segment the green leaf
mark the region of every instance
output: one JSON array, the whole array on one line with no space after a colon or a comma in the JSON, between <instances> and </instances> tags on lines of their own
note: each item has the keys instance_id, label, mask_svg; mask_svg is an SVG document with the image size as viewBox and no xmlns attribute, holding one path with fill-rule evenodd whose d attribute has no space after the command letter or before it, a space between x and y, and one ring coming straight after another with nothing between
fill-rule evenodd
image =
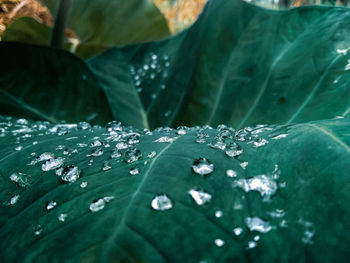
<instances>
[{"instance_id":1,"label":"green leaf","mask_svg":"<svg viewBox=\"0 0 350 263\"><path fill-rule=\"evenodd\" d=\"M96 73L95 66L99 67L97 71L103 72L105 68L115 68L128 65L136 69L128 74L112 73L104 77L110 79L103 88L109 93L118 93L116 83L123 81L123 90L128 89L130 94L137 94L132 97L109 98L113 111L127 111L122 109L128 100L142 102L142 107L134 110L145 112L150 127L186 125L216 125L223 123L237 128L259 123L272 123L285 124L332 118L338 115L350 115L350 77L349 64L350 58L349 9L319 6L297 8L284 11L277 11L260 8L240 0L216 0L208 3L198 20L192 27L180 34L164 41L133 46L121 49L113 49L89 61L91 67ZM143 115L135 114L131 122L142 123ZM165 66L164 56L169 57L168 67ZM152 55L156 55L158 59L152 64ZM149 69L144 71L145 64Z\"/></svg>"},{"instance_id":2,"label":"green leaf","mask_svg":"<svg viewBox=\"0 0 350 263\"><path fill-rule=\"evenodd\" d=\"M160 12L155 6L152 1L146 0L105 0L95 1L75 0L70 2L70 10L68 23L68 27L72 29L78 36L81 42L90 44L107 46L120 45L150 41L166 37L169 35L169 31L166 20ZM48 6L51 12L55 14L55 10L57 1L53 0L42 0L43 3Z\"/></svg>"},{"instance_id":3,"label":"green leaf","mask_svg":"<svg viewBox=\"0 0 350 263\"><path fill-rule=\"evenodd\" d=\"M105 124L113 118L109 109L105 95L96 83L93 75L83 61L65 51L21 44L0 42L0 55L3 61L0 67L0 114L29 118L29 119L44 120L57 123L63 119L70 122L87 121L100 124Z\"/></svg>"},{"instance_id":4,"label":"green leaf","mask_svg":"<svg viewBox=\"0 0 350 263\"><path fill-rule=\"evenodd\" d=\"M262 126L247 128L238 131L222 126L217 129L203 127L173 130L165 128L152 131L134 130L112 123L105 128L89 128L87 124L54 126L47 123L28 123L25 119L16 120L3 118L0 123L0 200L4 205L0 205L0 261L5 262L55 261L86 262L201 262L283 262L345 262L348 255L350 213L348 208L350 199L349 171L350 167L350 119L339 119L286 126ZM75 166L81 171L80 178L71 183L64 182L54 169L47 171L41 169L53 160L43 160L42 153L51 153L57 158L64 158L63 167ZM134 147L142 152L141 158L129 163L124 160L128 156L128 149L121 150L123 156L112 159L111 154L121 142L129 142L129 149ZM213 165L213 172L207 175L196 174L191 166L197 158L207 158ZM237 158L230 157L222 150L214 147L218 141L228 149L234 141L244 150ZM188 191L202 189L212 198L202 205L198 205ZM153 199L162 195L164 203L157 206ZM139 168L139 174L130 175L131 168ZM154 142L160 139L172 138L173 142Z\"/></svg>"},{"instance_id":5,"label":"green leaf","mask_svg":"<svg viewBox=\"0 0 350 263\"><path fill-rule=\"evenodd\" d=\"M2 41L13 42L15 41L23 43L41 45L47 45L51 33L51 29L45 25L30 17L21 17L12 21L6 28L1 37Z\"/></svg>"},{"instance_id":6,"label":"green leaf","mask_svg":"<svg viewBox=\"0 0 350 263\"><path fill-rule=\"evenodd\" d=\"M18 42L26 44L32 44L36 45L47 46L50 40L51 34L52 29L44 24L40 23L33 18L29 17L21 17L12 21L6 28L1 37L2 41L11 42ZM109 48L110 46L85 43L81 43L78 39L67 39L62 48L84 59L91 57Z\"/></svg>"}]
</instances>

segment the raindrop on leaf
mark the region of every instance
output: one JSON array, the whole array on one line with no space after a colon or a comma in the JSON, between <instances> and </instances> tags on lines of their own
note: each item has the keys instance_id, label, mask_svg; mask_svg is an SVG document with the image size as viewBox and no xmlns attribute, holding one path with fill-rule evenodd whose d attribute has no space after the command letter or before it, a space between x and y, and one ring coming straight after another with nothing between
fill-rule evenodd
<instances>
[{"instance_id":1,"label":"raindrop on leaf","mask_svg":"<svg viewBox=\"0 0 350 263\"><path fill-rule=\"evenodd\" d=\"M197 204L198 205L203 205L209 202L211 202L210 201L212 197L211 195L203 190L199 189L192 189L188 192L193 199Z\"/></svg>"},{"instance_id":2,"label":"raindrop on leaf","mask_svg":"<svg viewBox=\"0 0 350 263\"><path fill-rule=\"evenodd\" d=\"M142 155L141 151L135 148L131 148L129 149L125 152L124 157L125 162L130 163L132 163L138 160L142 157Z\"/></svg>"},{"instance_id":3,"label":"raindrop on leaf","mask_svg":"<svg viewBox=\"0 0 350 263\"><path fill-rule=\"evenodd\" d=\"M200 175L207 175L211 174L214 170L214 164L211 163L208 159L204 158L199 158L194 161L192 165L192 168L194 172Z\"/></svg>"},{"instance_id":4,"label":"raindrop on leaf","mask_svg":"<svg viewBox=\"0 0 350 263\"><path fill-rule=\"evenodd\" d=\"M171 209L173 206L173 204L170 198L165 194L161 194L154 197L151 203L151 205L154 210L163 211Z\"/></svg>"},{"instance_id":5,"label":"raindrop on leaf","mask_svg":"<svg viewBox=\"0 0 350 263\"><path fill-rule=\"evenodd\" d=\"M138 175L140 171L139 168L133 167L134 168L130 168L129 173L131 175Z\"/></svg>"},{"instance_id":6,"label":"raindrop on leaf","mask_svg":"<svg viewBox=\"0 0 350 263\"><path fill-rule=\"evenodd\" d=\"M55 201L49 201L48 203L47 201L46 208L48 211L49 211L53 209L54 209L57 204Z\"/></svg>"}]
</instances>

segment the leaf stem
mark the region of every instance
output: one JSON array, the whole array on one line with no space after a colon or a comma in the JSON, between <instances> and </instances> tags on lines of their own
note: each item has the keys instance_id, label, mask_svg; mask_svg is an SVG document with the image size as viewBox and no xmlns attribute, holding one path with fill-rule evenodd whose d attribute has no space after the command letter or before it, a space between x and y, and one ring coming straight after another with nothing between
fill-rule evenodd
<instances>
[{"instance_id":1,"label":"leaf stem","mask_svg":"<svg viewBox=\"0 0 350 263\"><path fill-rule=\"evenodd\" d=\"M57 3L56 13L54 26L51 37L50 44L51 47L61 48L63 44L64 40L64 36L66 27L70 4L70 0L59 0Z\"/></svg>"}]
</instances>

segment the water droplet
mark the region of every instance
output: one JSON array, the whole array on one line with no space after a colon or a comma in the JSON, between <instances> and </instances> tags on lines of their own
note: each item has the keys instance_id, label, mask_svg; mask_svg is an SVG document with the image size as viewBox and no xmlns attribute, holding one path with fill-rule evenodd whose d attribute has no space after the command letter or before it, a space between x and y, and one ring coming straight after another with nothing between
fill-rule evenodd
<instances>
[{"instance_id":1,"label":"water droplet","mask_svg":"<svg viewBox=\"0 0 350 263\"><path fill-rule=\"evenodd\" d=\"M131 175L138 175L140 171L139 168L133 167L134 168L130 168L129 173Z\"/></svg>"},{"instance_id":2,"label":"water droplet","mask_svg":"<svg viewBox=\"0 0 350 263\"><path fill-rule=\"evenodd\" d=\"M57 204L55 201L50 201L46 203L46 209L48 210L52 210Z\"/></svg>"},{"instance_id":3,"label":"water droplet","mask_svg":"<svg viewBox=\"0 0 350 263\"><path fill-rule=\"evenodd\" d=\"M220 139L216 139L218 138L215 139L208 145L212 148L216 148L221 150L225 150L226 146L225 142Z\"/></svg>"},{"instance_id":4,"label":"water droplet","mask_svg":"<svg viewBox=\"0 0 350 263\"><path fill-rule=\"evenodd\" d=\"M97 148L93 149L90 153L91 154L87 154L87 157L95 157L103 155L104 152L103 152L102 148Z\"/></svg>"},{"instance_id":5,"label":"water droplet","mask_svg":"<svg viewBox=\"0 0 350 263\"><path fill-rule=\"evenodd\" d=\"M233 142L231 143L226 147L225 151L226 155L228 155L230 157L235 157L241 155L243 152L243 150L237 143Z\"/></svg>"},{"instance_id":6,"label":"water droplet","mask_svg":"<svg viewBox=\"0 0 350 263\"><path fill-rule=\"evenodd\" d=\"M63 213L61 213L58 217L58 219L60 222L64 222L68 216L67 214Z\"/></svg>"},{"instance_id":7,"label":"water droplet","mask_svg":"<svg viewBox=\"0 0 350 263\"><path fill-rule=\"evenodd\" d=\"M233 186L235 187L239 187L245 191L245 192L254 191L258 191L261 195L262 197L266 197L267 199L271 196L275 194L277 190L277 186L276 182L267 176L265 175L259 175L249 179L241 179L234 182Z\"/></svg>"},{"instance_id":8,"label":"water droplet","mask_svg":"<svg viewBox=\"0 0 350 263\"><path fill-rule=\"evenodd\" d=\"M249 241L248 244L248 249L252 249L256 247L257 245L258 244L254 241Z\"/></svg>"},{"instance_id":9,"label":"water droplet","mask_svg":"<svg viewBox=\"0 0 350 263\"><path fill-rule=\"evenodd\" d=\"M257 148L265 145L269 142L265 139L262 138L258 139L256 141L255 140L253 144L255 145L253 146Z\"/></svg>"},{"instance_id":10,"label":"water droplet","mask_svg":"<svg viewBox=\"0 0 350 263\"><path fill-rule=\"evenodd\" d=\"M260 240L260 236L258 235L257 235L252 239L255 241L259 241Z\"/></svg>"},{"instance_id":11,"label":"water droplet","mask_svg":"<svg viewBox=\"0 0 350 263\"><path fill-rule=\"evenodd\" d=\"M151 205L154 210L163 211L171 209L173 206L173 204L170 198L165 194L161 194L154 197L151 203Z\"/></svg>"},{"instance_id":12,"label":"water droplet","mask_svg":"<svg viewBox=\"0 0 350 263\"><path fill-rule=\"evenodd\" d=\"M117 159L121 157L122 156L122 152L120 150L116 149L111 153L111 154L110 158L113 159Z\"/></svg>"},{"instance_id":13,"label":"water droplet","mask_svg":"<svg viewBox=\"0 0 350 263\"><path fill-rule=\"evenodd\" d=\"M102 170L105 171L107 171L111 169L112 167L109 161L105 161L103 164Z\"/></svg>"},{"instance_id":14,"label":"water droplet","mask_svg":"<svg viewBox=\"0 0 350 263\"><path fill-rule=\"evenodd\" d=\"M80 185L81 188L83 188L87 187L88 183L89 182L83 181Z\"/></svg>"},{"instance_id":15,"label":"water droplet","mask_svg":"<svg viewBox=\"0 0 350 263\"><path fill-rule=\"evenodd\" d=\"M101 198L96 200L91 203L89 207L90 211L94 213L95 212L97 212L103 209L104 209L105 205L111 200L115 198L113 196L109 196L107 197Z\"/></svg>"},{"instance_id":16,"label":"water droplet","mask_svg":"<svg viewBox=\"0 0 350 263\"><path fill-rule=\"evenodd\" d=\"M152 60L157 60L157 55L154 54L151 56Z\"/></svg>"},{"instance_id":17,"label":"water droplet","mask_svg":"<svg viewBox=\"0 0 350 263\"><path fill-rule=\"evenodd\" d=\"M90 146L93 147L98 147L103 145L103 142L99 140L96 140L92 142Z\"/></svg>"},{"instance_id":18,"label":"water droplet","mask_svg":"<svg viewBox=\"0 0 350 263\"><path fill-rule=\"evenodd\" d=\"M136 134L132 134L128 136L126 140L129 145L138 144L140 141L140 135L135 133Z\"/></svg>"},{"instance_id":19,"label":"water droplet","mask_svg":"<svg viewBox=\"0 0 350 263\"><path fill-rule=\"evenodd\" d=\"M143 67L144 70L149 70L149 67L146 63Z\"/></svg>"},{"instance_id":20,"label":"water droplet","mask_svg":"<svg viewBox=\"0 0 350 263\"><path fill-rule=\"evenodd\" d=\"M166 117L169 117L172 112L172 110L170 110L164 113L165 118Z\"/></svg>"},{"instance_id":21,"label":"water droplet","mask_svg":"<svg viewBox=\"0 0 350 263\"><path fill-rule=\"evenodd\" d=\"M230 169L226 171L226 174L227 176L232 178L237 177L237 172L231 169Z\"/></svg>"},{"instance_id":22,"label":"water droplet","mask_svg":"<svg viewBox=\"0 0 350 263\"><path fill-rule=\"evenodd\" d=\"M206 141L209 137L209 135L205 133L198 133L196 136L196 142L198 143L202 143L200 144L205 143L206 143Z\"/></svg>"},{"instance_id":23,"label":"water droplet","mask_svg":"<svg viewBox=\"0 0 350 263\"><path fill-rule=\"evenodd\" d=\"M275 136L270 139L274 140L278 140L284 138L285 138L289 135L287 134L281 134L276 136Z\"/></svg>"},{"instance_id":24,"label":"water droplet","mask_svg":"<svg viewBox=\"0 0 350 263\"><path fill-rule=\"evenodd\" d=\"M124 160L128 163L132 163L138 160L142 157L142 155L141 151L135 148L131 148L125 152L124 156Z\"/></svg>"},{"instance_id":25,"label":"water droplet","mask_svg":"<svg viewBox=\"0 0 350 263\"><path fill-rule=\"evenodd\" d=\"M43 163L41 168L42 168L43 171L49 171L55 169L56 169L62 166L64 162L64 159L59 157L57 158L53 158L48 160L44 163Z\"/></svg>"},{"instance_id":26,"label":"water droplet","mask_svg":"<svg viewBox=\"0 0 350 263\"><path fill-rule=\"evenodd\" d=\"M27 177L26 178L26 174L18 172L19 173L14 173L10 176L10 180L14 182L19 186L21 187L25 187L30 185L30 183Z\"/></svg>"},{"instance_id":27,"label":"water droplet","mask_svg":"<svg viewBox=\"0 0 350 263\"><path fill-rule=\"evenodd\" d=\"M149 158L153 158L156 154L155 150L154 152L153 150L150 154L149 153L147 157Z\"/></svg>"},{"instance_id":28,"label":"water droplet","mask_svg":"<svg viewBox=\"0 0 350 263\"><path fill-rule=\"evenodd\" d=\"M336 50L338 54L346 55L348 50L349 49L338 49Z\"/></svg>"},{"instance_id":29,"label":"water droplet","mask_svg":"<svg viewBox=\"0 0 350 263\"><path fill-rule=\"evenodd\" d=\"M79 179L81 175L81 171L79 170L77 166L69 166L64 168L61 175L61 179L65 182L70 183L74 182L78 179Z\"/></svg>"},{"instance_id":30,"label":"water droplet","mask_svg":"<svg viewBox=\"0 0 350 263\"><path fill-rule=\"evenodd\" d=\"M269 223L265 221L258 217L247 217L245 220L245 222L250 231L257 231L262 233L266 233L270 231L272 228Z\"/></svg>"},{"instance_id":31,"label":"water droplet","mask_svg":"<svg viewBox=\"0 0 350 263\"><path fill-rule=\"evenodd\" d=\"M219 210L215 212L215 217L217 218L221 218L223 216L223 212Z\"/></svg>"},{"instance_id":32,"label":"water droplet","mask_svg":"<svg viewBox=\"0 0 350 263\"><path fill-rule=\"evenodd\" d=\"M15 122L20 125L28 125L29 123L26 119L22 118L19 119Z\"/></svg>"},{"instance_id":33,"label":"water droplet","mask_svg":"<svg viewBox=\"0 0 350 263\"><path fill-rule=\"evenodd\" d=\"M305 230L303 234L302 241L304 244L311 245L313 244L313 240L312 239L315 233L315 231L307 230Z\"/></svg>"},{"instance_id":34,"label":"water droplet","mask_svg":"<svg viewBox=\"0 0 350 263\"><path fill-rule=\"evenodd\" d=\"M207 175L211 174L214 170L214 164L209 161L208 159L204 158L199 158L194 161L192 165L192 168L194 172L200 175Z\"/></svg>"},{"instance_id":35,"label":"water droplet","mask_svg":"<svg viewBox=\"0 0 350 263\"><path fill-rule=\"evenodd\" d=\"M215 239L215 241L214 242L216 246L220 247L224 246L225 242L221 239Z\"/></svg>"},{"instance_id":36,"label":"water droplet","mask_svg":"<svg viewBox=\"0 0 350 263\"><path fill-rule=\"evenodd\" d=\"M271 217L276 218L280 218L284 217L286 213L285 212L284 210L280 209L276 209L276 210L269 212L266 213L269 214Z\"/></svg>"},{"instance_id":37,"label":"water droplet","mask_svg":"<svg viewBox=\"0 0 350 263\"><path fill-rule=\"evenodd\" d=\"M350 59L347 60L347 65L345 66L345 70L350 70Z\"/></svg>"},{"instance_id":38,"label":"water droplet","mask_svg":"<svg viewBox=\"0 0 350 263\"><path fill-rule=\"evenodd\" d=\"M173 143L174 139L175 138L171 138L167 136L163 136L161 137L154 141L154 142L163 143Z\"/></svg>"},{"instance_id":39,"label":"water droplet","mask_svg":"<svg viewBox=\"0 0 350 263\"><path fill-rule=\"evenodd\" d=\"M126 149L130 147L130 145L129 145L125 142L119 142L116 144L116 148L120 150Z\"/></svg>"},{"instance_id":40,"label":"water droplet","mask_svg":"<svg viewBox=\"0 0 350 263\"><path fill-rule=\"evenodd\" d=\"M240 163L240 166L244 169L246 169L247 165L248 167L248 162L245 161L245 162Z\"/></svg>"},{"instance_id":41,"label":"water droplet","mask_svg":"<svg viewBox=\"0 0 350 263\"><path fill-rule=\"evenodd\" d=\"M199 189L192 189L187 193L189 193L195 202L199 205L203 205L209 202L211 202L210 201L212 197L211 195L203 190Z\"/></svg>"},{"instance_id":42,"label":"water droplet","mask_svg":"<svg viewBox=\"0 0 350 263\"><path fill-rule=\"evenodd\" d=\"M19 151L23 149L23 146L19 146L14 149L17 151Z\"/></svg>"},{"instance_id":43,"label":"water droplet","mask_svg":"<svg viewBox=\"0 0 350 263\"><path fill-rule=\"evenodd\" d=\"M18 199L19 201L20 195L16 195L14 196L10 199L10 205L15 205L13 204L17 203Z\"/></svg>"},{"instance_id":44,"label":"water droplet","mask_svg":"<svg viewBox=\"0 0 350 263\"><path fill-rule=\"evenodd\" d=\"M242 234L243 230L242 228L238 227L236 228L234 228L233 231L236 236L240 236Z\"/></svg>"},{"instance_id":45,"label":"water droplet","mask_svg":"<svg viewBox=\"0 0 350 263\"><path fill-rule=\"evenodd\" d=\"M184 127L178 127L176 133L179 135L185 135L186 133L186 128Z\"/></svg>"},{"instance_id":46,"label":"water droplet","mask_svg":"<svg viewBox=\"0 0 350 263\"><path fill-rule=\"evenodd\" d=\"M43 230L41 226L42 225L38 225L34 227L33 228L34 234L37 236L41 234Z\"/></svg>"}]
</instances>

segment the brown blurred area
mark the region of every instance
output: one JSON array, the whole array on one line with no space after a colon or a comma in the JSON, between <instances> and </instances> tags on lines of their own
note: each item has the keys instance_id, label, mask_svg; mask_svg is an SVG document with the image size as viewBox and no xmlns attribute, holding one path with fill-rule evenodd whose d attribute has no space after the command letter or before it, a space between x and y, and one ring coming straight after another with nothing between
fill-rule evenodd
<instances>
[{"instance_id":1,"label":"brown blurred area","mask_svg":"<svg viewBox=\"0 0 350 263\"><path fill-rule=\"evenodd\" d=\"M35 0L0 0L0 35L5 29L8 24L14 19L23 16L30 16L37 20L38 22L43 23L49 26L53 26L53 18L52 16L46 7L42 5L39 1Z\"/></svg>"},{"instance_id":2,"label":"brown blurred area","mask_svg":"<svg viewBox=\"0 0 350 263\"><path fill-rule=\"evenodd\" d=\"M176 33L191 25L198 17L207 1L208 0L152 0L166 18L170 29L172 33ZM49 26L53 26L53 17L47 8L38 0L0 0L0 36L10 22L14 19L23 16L31 16L39 22ZM350 0L281 0L277 1L273 0L245 0L245 1L261 5L270 8L294 7L303 5L314 4L350 5ZM71 30L67 30L66 33L68 37L76 38L75 34Z\"/></svg>"},{"instance_id":3,"label":"brown blurred area","mask_svg":"<svg viewBox=\"0 0 350 263\"><path fill-rule=\"evenodd\" d=\"M154 0L154 2L158 8L159 8L166 18L168 22L169 27L172 33L175 33L180 31L192 24L198 17L207 1L208 0L179 0L175 1L167 0Z\"/></svg>"},{"instance_id":4,"label":"brown blurred area","mask_svg":"<svg viewBox=\"0 0 350 263\"><path fill-rule=\"evenodd\" d=\"M175 1L167 0L154 0L155 5L159 8L166 18L171 32L175 33L187 27L193 23L202 10L207 0L179 0ZM41 23L51 26L53 25L53 17L47 8L38 0L0 0L0 36L8 24L14 19L23 16L28 16L32 17ZM68 30L68 35L70 35Z\"/></svg>"}]
</instances>

